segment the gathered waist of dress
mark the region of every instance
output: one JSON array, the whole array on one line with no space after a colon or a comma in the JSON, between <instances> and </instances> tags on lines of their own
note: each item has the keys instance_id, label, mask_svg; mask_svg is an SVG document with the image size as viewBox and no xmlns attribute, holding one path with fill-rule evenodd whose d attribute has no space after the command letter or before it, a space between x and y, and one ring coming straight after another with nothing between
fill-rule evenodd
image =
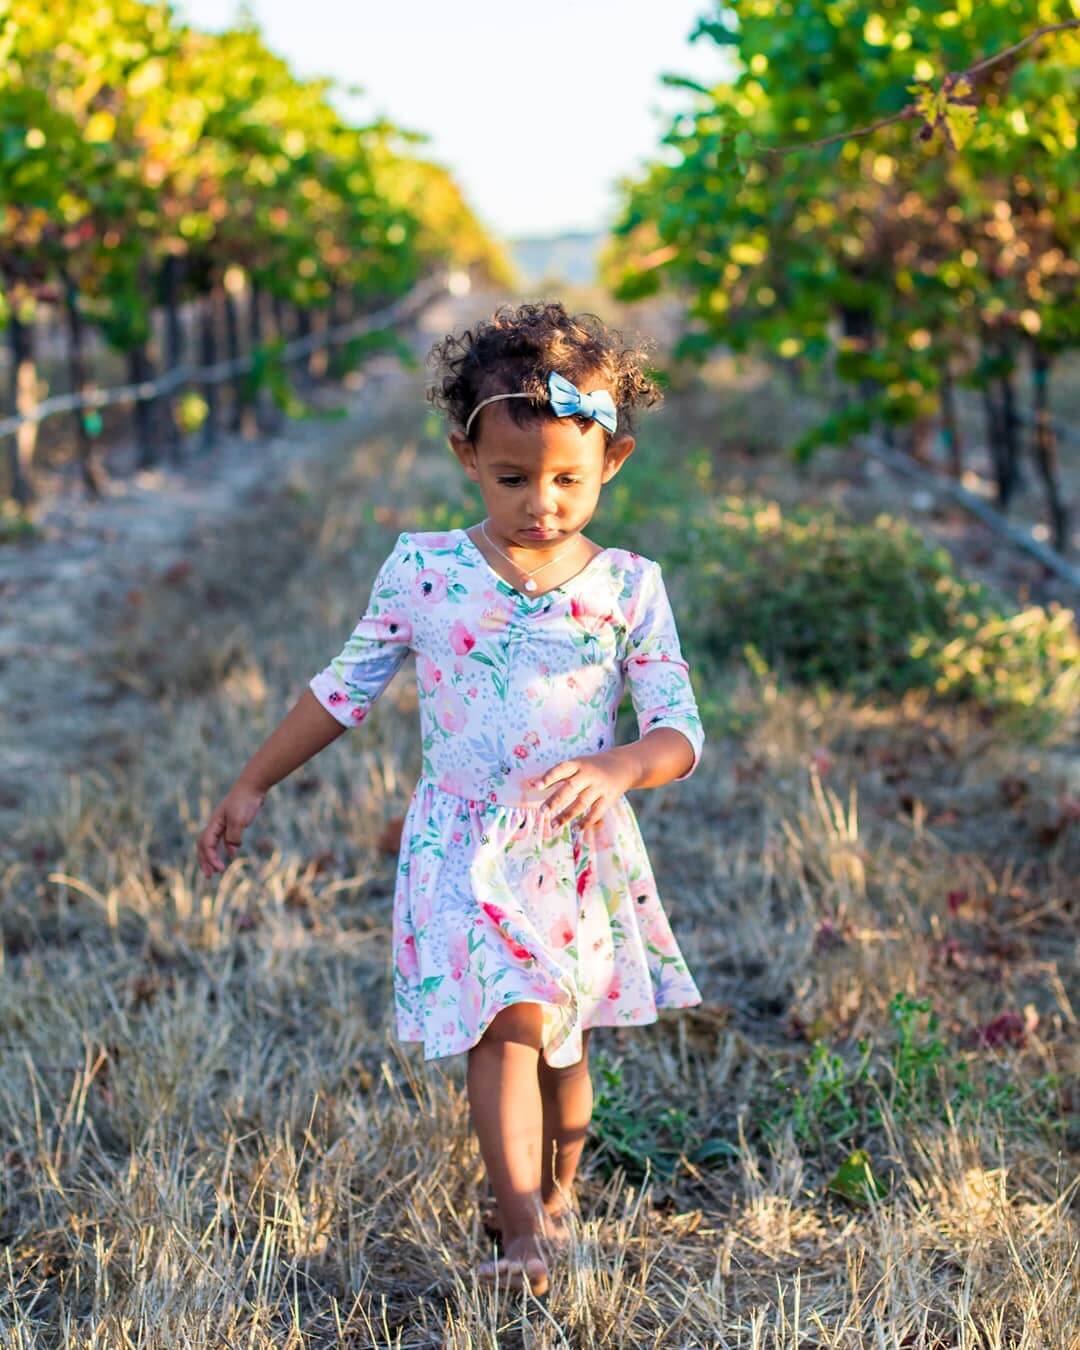
<instances>
[{"instance_id":1,"label":"gathered waist of dress","mask_svg":"<svg viewBox=\"0 0 1080 1350\"><path fill-rule=\"evenodd\" d=\"M416 785L416 793L429 792L442 793L459 799L472 808L477 810L505 808L513 808L530 811L538 811L554 790L554 784L542 789L528 787L521 783L509 780L498 789L491 789L479 783L470 783L466 775L453 775L447 774L437 779L420 775Z\"/></svg>"}]
</instances>

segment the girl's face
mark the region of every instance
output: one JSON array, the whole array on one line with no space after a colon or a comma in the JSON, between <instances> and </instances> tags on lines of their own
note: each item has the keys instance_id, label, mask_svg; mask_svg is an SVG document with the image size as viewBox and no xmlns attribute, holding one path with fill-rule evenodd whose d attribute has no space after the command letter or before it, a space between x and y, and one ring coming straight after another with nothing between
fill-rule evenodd
<instances>
[{"instance_id":1,"label":"girl's face","mask_svg":"<svg viewBox=\"0 0 1080 1350\"><path fill-rule=\"evenodd\" d=\"M525 427L516 426L507 412L505 400L485 406L473 424L475 444L458 431L451 432L449 441L467 476L478 485L492 525L504 543L523 550L548 551L562 547L587 525L595 511L602 485L612 479L636 445L632 435L616 435L604 454L604 429L592 419L573 417L540 420Z\"/></svg>"}]
</instances>

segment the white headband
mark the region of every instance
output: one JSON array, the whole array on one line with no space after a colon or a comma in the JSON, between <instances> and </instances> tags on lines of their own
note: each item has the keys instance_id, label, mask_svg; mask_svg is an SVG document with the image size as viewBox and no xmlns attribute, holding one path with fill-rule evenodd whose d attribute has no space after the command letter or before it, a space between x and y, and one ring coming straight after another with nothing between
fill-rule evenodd
<instances>
[{"instance_id":1,"label":"white headband","mask_svg":"<svg viewBox=\"0 0 1080 1350\"><path fill-rule=\"evenodd\" d=\"M502 393L491 396L482 401L475 406L466 422L464 430L464 434L468 436L471 423L481 409L489 403L502 399L521 397L526 398L532 397L531 395L523 392L515 392L511 393Z\"/></svg>"}]
</instances>

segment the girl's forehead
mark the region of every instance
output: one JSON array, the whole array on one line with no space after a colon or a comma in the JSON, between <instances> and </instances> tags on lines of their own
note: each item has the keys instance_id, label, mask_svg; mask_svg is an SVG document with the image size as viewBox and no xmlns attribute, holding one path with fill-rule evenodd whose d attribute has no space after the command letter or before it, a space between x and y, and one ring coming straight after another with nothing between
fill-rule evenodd
<instances>
[{"instance_id":1,"label":"girl's forehead","mask_svg":"<svg viewBox=\"0 0 1080 1350\"><path fill-rule=\"evenodd\" d=\"M605 445L604 429L594 420L577 417L553 418L543 417L519 427L496 403L483 410L483 415L498 409L502 417L494 417L482 428L477 448L484 463L492 468L542 468L563 471L588 467L598 455L602 456Z\"/></svg>"}]
</instances>

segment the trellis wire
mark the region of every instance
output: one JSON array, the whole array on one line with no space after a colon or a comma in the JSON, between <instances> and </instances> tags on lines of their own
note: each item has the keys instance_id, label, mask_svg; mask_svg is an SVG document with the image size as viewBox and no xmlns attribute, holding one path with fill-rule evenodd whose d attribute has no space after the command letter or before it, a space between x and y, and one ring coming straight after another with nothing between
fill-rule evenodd
<instances>
[{"instance_id":1,"label":"trellis wire","mask_svg":"<svg viewBox=\"0 0 1080 1350\"><path fill-rule=\"evenodd\" d=\"M168 393L187 383L216 384L253 369L255 357L250 355L210 366L199 366L183 363L153 380L82 393L58 395L45 400L30 412L0 420L0 437L12 434L23 424L43 421L60 413L105 407L124 402L141 401ZM437 273L416 285L407 295L378 311L334 328L328 328L285 343L278 359L291 362L329 344L344 341L406 316L446 288L446 274Z\"/></svg>"}]
</instances>

